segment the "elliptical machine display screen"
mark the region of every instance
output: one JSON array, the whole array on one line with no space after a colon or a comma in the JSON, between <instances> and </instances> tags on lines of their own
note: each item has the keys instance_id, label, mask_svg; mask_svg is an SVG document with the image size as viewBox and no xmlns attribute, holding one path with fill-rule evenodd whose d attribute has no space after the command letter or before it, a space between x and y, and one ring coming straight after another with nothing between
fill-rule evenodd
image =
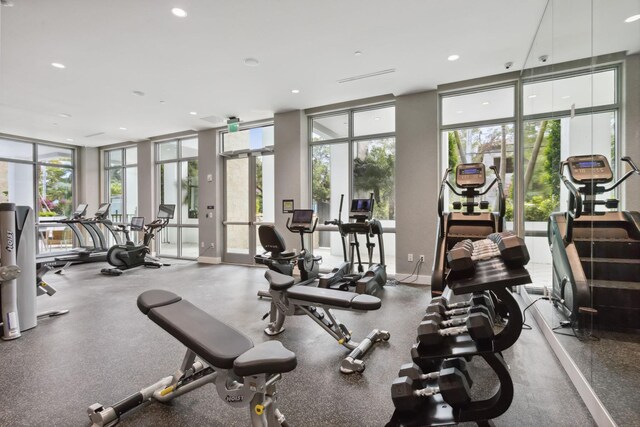
<instances>
[{"instance_id":1,"label":"elliptical machine display screen","mask_svg":"<svg viewBox=\"0 0 640 427\"><path fill-rule=\"evenodd\" d=\"M130 230L133 231L142 231L144 228L144 217L133 217L130 224Z\"/></svg>"},{"instance_id":2,"label":"elliptical machine display screen","mask_svg":"<svg viewBox=\"0 0 640 427\"><path fill-rule=\"evenodd\" d=\"M314 211L310 209L295 209L292 216L291 225L292 228L296 227L303 228L311 228L313 221L313 217Z\"/></svg>"},{"instance_id":3,"label":"elliptical machine display screen","mask_svg":"<svg viewBox=\"0 0 640 427\"><path fill-rule=\"evenodd\" d=\"M373 204L373 199L353 199L351 203L350 216L368 216L372 212Z\"/></svg>"},{"instance_id":4,"label":"elliptical machine display screen","mask_svg":"<svg viewBox=\"0 0 640 427\"><path fill-rule=\"evenodd\" d=\"M606 157L602 155L587 155L585 156L573 156L568 158L567 161L572 181L579 184L586 184L591 182L596 183L605 183L610 182L613 178L613 174Z\"/></svg>"},{"instance_id":5,"label":"elliptical machine display screen","mask_svg":"<svg viewBox=\"0 0 640 427\"><path fill-rule=\"evenodd\" d=\"M485 165L482 163L469 163L467 164L461 164L456 167L456 185L461 188L475 188L484 186L486 181L486 174Z\"/></svg>"},{"instance_id":6,"label":"elliptical machine display screen","mask_svg":"<svg viewBox=\"0 0 640 427\"><path fill-rule=\"evenodd\" d=\"M175 208L175 204L162 204L159 206L159 210L157 216L158 219L172 219L174 216Z\"/></svg>"}]
</instances>

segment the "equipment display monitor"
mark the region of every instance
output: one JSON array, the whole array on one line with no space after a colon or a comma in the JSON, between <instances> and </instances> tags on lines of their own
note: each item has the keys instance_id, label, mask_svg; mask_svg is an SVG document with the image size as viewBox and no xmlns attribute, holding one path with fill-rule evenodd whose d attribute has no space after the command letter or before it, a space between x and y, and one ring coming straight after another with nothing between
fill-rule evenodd
<instances>
[{"instance_id":1,"label":"equipment display monitor","mask_svg":"<svg viewBox=\"0 0 640 427\"><path fill-rule=\"evenodd\" d=\"M83 217L86 213L88 206L88 204L79 204L76 209L73 213L73 218L79 218Z\"/></svg>"},{"instance_id":2,"label":"equipment display monitor","mask_svg":"<svg viewBox=\"0 0 640 427\"><path fill-rule=\"evenodd\" d=\"M598 184L610 182L613 178L613 173L605 156L596 154L595 155L575 156L569 157L567 160L570 166L569 170L572 181L579 184L590 184L588 183Z\"/></svg>"},{"instance_id":3,"label":"equipment display monitor","mask_svg":"<svg viewBox=\"0 0 640 427\"><path fill-rule=\"evenodd\" d=\"M94 217L98 218L105 218L108 214L110 207L111 203L104 203L99 206L98 212L97 210Z\"/></svg>"},{"instance_id":4,"label":"equipment display monitor","mask_svg":"<svg viewBox=\"0 0 640 427\"><path fill-rule=\"evenodd\" d=\"M142 231L144 228L144 217L133 217L131 221L130 226L131 231Z\"/></svg>"},{"instance_id":5,"label":"equipment display monitor","mask_svg":"<svg viewBox=\"0 0 640 427\"><path fill-rule=\"evenodd\" d=\"M157 217L159 219L172 219L174 216L175 208L176 204L160 204L159 209Z\"/></svg>"},{"instance_id":6,"label":"equipment display monitor","mask_svg":"<svg viewBox=\"0 0 640 427\"><path fill-rule=\"evenodd\" d=\"M311 209L294 209L291 222L291 227L301 226L305 227L310 228L313 222L313 217L314 211Z\"/></svg>"},{"instance_id":7,"label":"equipment display monitor","mask_svg":"<svg viewBox=\"0 0 640 427\"><path fill-rule=\"evenodd\" d=\"M467 164L461 164L456 167L456 185L461 188L473 188L482 187L486 181L486 171L484 163L469 163Z\"/></svg>"},{"instance_id":8,"label":"equipment display monitor","mask_svg":"<svg viewBox=\"0 0 640 427\"><path fill-rule=\"evenodd\" d=\"M373 207L373 199L353 199L351 203L351 214L367 214L371 212Z\"/></svg>"}]
</instances>

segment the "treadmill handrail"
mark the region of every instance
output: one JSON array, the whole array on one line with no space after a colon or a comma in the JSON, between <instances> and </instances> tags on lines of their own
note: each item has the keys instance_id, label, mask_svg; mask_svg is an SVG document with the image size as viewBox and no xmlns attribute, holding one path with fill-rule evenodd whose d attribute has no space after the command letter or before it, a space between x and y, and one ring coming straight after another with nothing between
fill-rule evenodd
<instances>
[{"instance_id":1,"label":"treadmill handrail","mask_svg":"<svg viewBox=\"0 0 640 427\"><path fill-rule=\"evenodd\" d=\"M449 167L445 172L444 176L442 180L439 193L438 204L438 215L440 223L440 228L439 226L440 234L440 238L444 237L444 220L443 216L444 210L444 192L445 182L451 189L451 186L448 182L448 176L453 168ZM453 187L452 189L453 191L457 193Z\"/></svg>"}]
</instances>

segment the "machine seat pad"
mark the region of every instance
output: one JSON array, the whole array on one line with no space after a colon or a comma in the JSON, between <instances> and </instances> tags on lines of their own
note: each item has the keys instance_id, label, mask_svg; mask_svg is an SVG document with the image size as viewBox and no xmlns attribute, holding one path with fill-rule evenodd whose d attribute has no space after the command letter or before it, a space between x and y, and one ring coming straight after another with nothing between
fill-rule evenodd
<instances>
[{"instance_id":1,"label":"machine seat pad","mask_svg":"<svg viewBox=\"0 0 640 427\"><path fill-rule=\"evenodd\" d=\"M294 286L287 291L287 296L290 298L311 303L308 305L321 304L341 308L359 310L375 310L381 308L381 300L374 296L325 288L321 288L306 286Z\"/></svg>"},{"instance_id":2,"label":"machine seat pad","mask_svg":"<svg viewBox=\"0 0 640 427\"><path fill-rule=\"evenodd\" d=\"M138 308L146 315L153 308L175 303L181 300L181 297L172 292L158 289L146 291L139 295L137 302Z\"/></svg>"},{"instance_id":3,"label":"machine seat pad","mask_svg":"<svg viewBox=\"0 0 640 427\"><path fill-rule=\"evenodd\" d=\"M181 300L177 302L151 308L148 312L148 317L213 367L223 369L231 369L235 359L252 348L253 344L251 340L241 332L222 322L185 300Z\"/></svg>"},{"instance_id":4,"label":"machine seat pad","mask_svg":"<svg viewBox=\"0 0 640 427\"><path fill-rule=\"evenodd\" d=\"M267 280L271 289L278 291L285 290L292 287L294 283L294 278L271 270L265 271L265 277Z\"/></svg>"},{"instance_id":5,"label":"machine seat pad","mask_svg":"<svg viewBox=\"0 0 640 427\"><path fill-rule=\"evenodd\" d=\"M248 376L260 374L273 374L291 372L297 365L296 355L282 345L280 341L268 341L257 345L245 353L236 358L233 364L235 373L239 376Z\"/></svg>"}]
</instances>

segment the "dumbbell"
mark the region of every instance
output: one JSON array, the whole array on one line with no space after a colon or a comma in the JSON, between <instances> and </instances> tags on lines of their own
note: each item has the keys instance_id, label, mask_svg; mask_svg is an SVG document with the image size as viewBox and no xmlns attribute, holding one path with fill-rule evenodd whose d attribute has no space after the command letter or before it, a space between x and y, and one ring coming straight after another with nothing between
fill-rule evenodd
<instances>
[{"instance_id":1,"label":"dumbbell","mask_svg":"<svg viewBox=\"0 0 640 427\"><path fill-rule=\"evenodd\" d=\"M468 318L468 316L464 317L457 317L452 319L448 319L444 318L441 314L432 312L427 314L422 318L422 322L427 321L433 321L437 323L441 328L446 328L460 326L465 325ZM485 306L478 305L469 308L469 315L476 313L483 313L487 315L490 319L493 324L495 318L491 311Z\"/></svg>"},{"instance_id":2,"label":"dumbbell","mask_svg":"<svg viewBox=\"0 0 640 427\"><path fill-rule=\"evenodd\" d=\"M441 343L446 336L453 336L468 333L474 341L478 341L488 339L494 337L493 323L489 317L484 313L472 313L467 319L464 326L453 327L442 329L439 324L432 320L422 321L418 328L418 339L421 344L428 346L433 346Z\"/></svg>"},{"instance_id":3,"label":"dumbbell","mask_svg":"<svg viewBox=\"0 0 640 427\"><path fill-rule=\"evenodd\" d=\"M443 369L450 368L457 368L465 377L469 386L472 387L473 382L468 372L466 362L463 358L458 357L454 358L445 359L442 363L439 371L430 372L425 374L416 363L407 363L402 365L398 373L398 377L408 376L414 381L425 381L438 379Z\"/></svg>"},{"instance_id":4,"label":"dumbbell","mask_svg":"<svg viewBox=\"0 0 640 427\"><path fill-rule=\"evenodd\" d=\"M441 296L432 298L430 303L438 303L442 302L448 311L449 310L459 308L465 308L473 305L473 297L480 296L488 293L490 291L480 291L482 292L477 292L471 295L471 297L467 300L454 303L450 303L445 297Z\"/></svg>"},{"instance_id":5,"label":"dumbbell","mask_svg":"<svg viewBox=\"0 0 640 427\"><path fill-rule=\"evenodd\" d=\"M529 262L530 258L527 248L523 239L522 239L511 232L504 232L500 233L496 233L490 234L487 238L496 244L501 253L502 258L507 264L517 266L524 266Z\"/></svg>"},{"instance_id":6,"label":"dumbbell","mask_svg":"<svg viewBox=\"0 0 640 427\"><path fill-rule=\"evenodd\" d=\"M469 313L469 308L465 307L449 309L442 300L437 300L434 302L430 303L426 310L426 313L437 313L444 317L448 317L461 315L465 315ZM486 292L482 294L474 295L470 301L470 306L481 305L486 306L492 314L490 316L495 317L493 302L491 298Z\"/></svg>"},{"instance_id":7,"label":"dumbbell","mask_svg":"<svg viewBox=\"0 0 640 427\"><path fill-rule=\"evenodd\" d=\"M470 388L464 375L457 368L446 368L441 370L438 379L438 387L431 387L421 388L421 382L412 380L412 378L405 376L397 378L393 381L391 389L392 399L395 406L398 410L405 411L413 411L419 407L422 398L440 394L445 402L455 408L463 407L471 402L470 392Z\"/></svg>"}]
</instances>

